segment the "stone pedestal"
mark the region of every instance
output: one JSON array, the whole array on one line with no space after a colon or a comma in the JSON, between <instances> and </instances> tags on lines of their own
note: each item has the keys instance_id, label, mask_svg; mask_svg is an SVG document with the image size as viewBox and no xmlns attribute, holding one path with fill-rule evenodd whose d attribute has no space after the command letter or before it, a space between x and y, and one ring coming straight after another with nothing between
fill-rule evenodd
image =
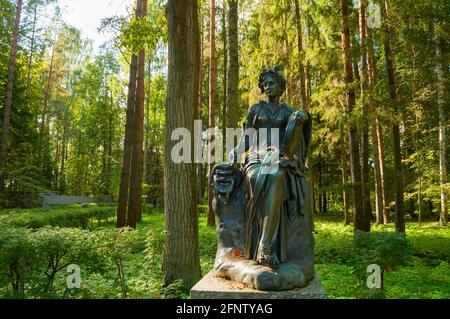
<instances>
[{"instance_id":1,"label":"stone pedestal","mask_svg":"<svg viewBox=\"0 0 450 319\"><path fill-rule=\"evenodd\" d=\"M314 279L309 282L307 286L299 289L284 291L260 291L247 288L240 284L212 276L214 275L210 272L192 288L190 294L192 299L326 299L327 295L316 273Z\"/></svg>"}]
</instances>

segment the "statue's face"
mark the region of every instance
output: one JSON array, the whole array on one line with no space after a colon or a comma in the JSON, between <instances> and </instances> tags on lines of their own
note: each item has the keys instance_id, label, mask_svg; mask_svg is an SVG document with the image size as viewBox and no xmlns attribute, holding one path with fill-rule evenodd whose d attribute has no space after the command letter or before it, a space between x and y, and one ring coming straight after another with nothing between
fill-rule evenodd
<instances>
[{"instance_id":1,"label":"statue's face","mask_svg":"<svg viewBox=\"0 0 450 319\"><path fill-rule=\"evenodd\" d=\"M226 195L230 194L233 190L238 181L237 172L231 168L219 168L215 170L213 177L213 186L218 194L222 194Z\"/></svg>"},{"instance_id":2,"label":"statue's face","mask_svg":"<svg viewBox=\"0 0 450 319\"><path fill-rule=\"evenodd\" d=\"M281 88L279 83L277 80L277 79L270 75L267 75L263 83L264 90L268 97L277 97L281 96Z\"/></svg>"},{"instance_id":3,"label":"statue's face","mask_svg":"<svg viewBox=\"0 0 450 319\"><path fill-rule=\"evenodd\" d=\"M213 183L216 189L216 191L220 194L226 194L230 193L233 189L234 184L235 182L234 178L233 173L232 171L226 170L217 169L214 174L213 177Z\"/></svg>"}]
</instances>

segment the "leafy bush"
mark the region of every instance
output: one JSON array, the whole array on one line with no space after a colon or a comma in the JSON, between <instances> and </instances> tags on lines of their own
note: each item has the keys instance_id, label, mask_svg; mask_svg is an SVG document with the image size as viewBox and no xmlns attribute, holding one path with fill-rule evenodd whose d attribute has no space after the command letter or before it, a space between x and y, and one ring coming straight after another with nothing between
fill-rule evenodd
<instances>
[{"instance_id":1,"label":"leafy bush","mask_svg":"<svg viewBox=\"0 0 450 319\"><path fill-rule=\"evenodd\" d=\"M147 247L145 251L147 255L146 254L146 259L149 260L150 264L155 264L157 260L157 257L161 256L164 248L164 232L162 232L151 229L148 233L147 238L146 245Z\"/></svg>"},{"instance_id":2,"label":"leafy bush","mask_svg":"<svg viewBox=\"0 0 450 319\"><path fill-rule=\"evenodd\" d=\"M352 265L354 252L353 245L353 228L349 226L339 225L333 223L321 224L316 223L315 228L318 234L315 237L316 244L315 245L315 263L321 264L332 263Z\"/></svg>"},{"instance_id":3,"label":"leafy bush","mask_svg":"<svg viewBox=\"0 0 450 319\"><path fill-rule=\"evenodd\" d=\"M396 270L398 266L405 264L411 256L411 251L409 242L403 234L396 232L372 232L370 233L358 231L355 233L354 246L354 255L353 272L359 279L361 284L357 289L357 294L359 298L379 299L385 298L384 281L384 276L385 272ZM380 288L375 288L369 289L366 284L367 274L367 267L372 264L378 265L380 268L381 284Z\"/></svg>"},{"instance_id":4,"label":"leafy bush","mask_svg":"<svg viewBox=\"0 0 450 319\"><path fill-rule=\"evenodd\" d=\"M136 231L130 228L120 228L122 229L106 230L100 230L92 232L93 237L96 242L97 251L101 254L115 266L117 271L117 281L119 282L123 298L126 298L128 290L124 267L124 261L131 255L136 237Z\"/></svg>"},{"instance_id":5,"label":"leafy bush","mask_svg":"<svg viewBox=\"0 0 450 319\"><path fill-rule=\"evenodd\" d=\"M25 285L27 280L30 276L31 271L36 265L36 248L31 239L32 233L30 230L23 228L14 228L0 227L0 284L5 285L10 285L12 294L15 297L20 297L24 296L25 290Z\"/></svg>"},{"instance_id":6,"label":"leafy bush","mask_svg":"<svg viewBox=\"0 0 450 319\"><path fill-rule=\"evenodd\" d=\"M102 256L99 255L88 231L82 230L75 228L54 228L46 226L40 229L32 235L35 244L37 254L43 267L41 273L45 274L46 278L46 284L43 289L45 293L49 293L53 290L53 285L56 275L61 271L66 269L68 265L73 264L81 265L86 269L93 271L97 271L102 270L103 263Z\"/></svg>"},{"instance_id":7,"label":"leafy bush","mask_svg":"<svg viewBox=\"0 0 450 319\"><path fill-rule=\"evenodd\" d=\"M106 207L90 206L86 208L83 208L77 205L76 205L48 209L32 209L19 211L11 211L7 214L0 216L0 223L12 227L26 227L36 229L46 226L69 227L77 227L86 228L93 221L97 221L98 225L102 221L115 216L116 212L115 207Z\"/></svg>"},{"instance_id":8,"label":"leafy bush","mask_svg":"<svg viewBox=\"0 0 450 319\"><path fill-rule=\"evenodd\" d=\"M375 232L369 233L357 231L355 234L355 253L354 255L355 267L364 266L366 267L371 264L378 264L383 270L388 271L395 270L400 265L405 264L405 263L411 255L412 251L411 251L409 242L403 234L396 232Z\"/></svg>"},{"instance_id":9,"label":"leafy bush","mask_svg":"<svg viewBox=\"0 0 450 319\"><path fill-rule=\"evenodd\" d=\"M183 297L184 291L184 284L183 280L176 280L176 281L166 287L161 288L161 295L168 299L180 299Z\"/></svg>"}]
</instances>

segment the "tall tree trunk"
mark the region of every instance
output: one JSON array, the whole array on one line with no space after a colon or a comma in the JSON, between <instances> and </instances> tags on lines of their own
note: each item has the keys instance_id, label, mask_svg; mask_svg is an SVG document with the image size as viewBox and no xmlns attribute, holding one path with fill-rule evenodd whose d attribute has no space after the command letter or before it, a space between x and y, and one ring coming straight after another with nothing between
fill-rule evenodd
<instances>
[{"instance_id":1,"label":"tall tree trunk","mask_svg":"<svg viewBox=\"0 0 450 319\"><path fill-rule=\"evenodd\" d=\"M52 78L53 74L53 69L54 63L56 42L58 34L58 29L56 26L55 33L53 43L48 76L45 87L44 92L43 111L42 109L40 128L39 132L38 145L38 167L41 168L43 159L42 148L43 150L43 141L46 130L48 120L46 116L48 112L48 105L50 97L51 85Z\"/></svg>"},{"instance_id":2,"label":"tall tree trunk","mask_svg":"<svg viewBox=\"0 0 450 319\"><path fill-rule=\"evenodd\" d=\"M284 65L284 71L287 82L286 86L285 95L285 101L290 105L292 105L292 99L294 92L292 87L293 83L292 84L289 65L289 60L291 53L288 32L288 24L289 14L291 7L290 0L283 0L282 7L282 40L283 41L282 58Z\"/></svg>"},{"instance_id":3,"label":"tall tree trunk","mask_svg":"<svg viewBox=\"0 0 450 319\"><path fill-rule=\"evenodd\" d=\"M388 193L387 177L385 161L385 155L384 138L383 129L381 124L377 118L376 121L376 129L378 143L379 157L380 169L380 173L383 196L383 223L386 225L390 223L390 209Z\"/></svg>"},{"instance_id":4,"label":"tall tree trunk","mask_svg":"<svg viewBox=\"0 0 450 319\"><path fill-rule=\"evenodd\" d=\"M307 106L308 110L311 104L312 89L311 68L311 64L309 60L305 57L305 86L307 101ZM306 11L306 23L307 33L306 42L305 48L308 48L310 45L312 36L311 35L311 30L313 21L309 13ZM309 4L312 0L307 0Z\"/></svg>"},{"instance_id":5,"label":"tall tree trunk","mask_svg":"<svg viewBox=\"0 0 450 319\"><path fill-rule=\"evenodd\" d=\"M303 45L303 32L300 11L300 5L299 0L294 0L295 4L295 11L297 35L297 41L299 56L299 61L300 89L302 108L307 108L307 100L305 80L304 54Z\"/></svg>"},{"instance_id":6,"label":"tall tree trunk","mask_svg":"<svg viewBox=\"0 0 450 319\"><path fill-rule=\"evenodd\" d=\"M117 212L117 228L125 227L127 220L127 206L130 178L130 171L132 148L132 133L134 122L134 116L136 89L137 66L138 62L138 56L133 54L131 58L128 91L126 118L126 123L124 143L123 161L122 165Z\"/></svg>"},{"instance_id":7,"label":"tall tree trunk","mask_svg":"<svg viewBox=\"0 0 450 319\"><path fill-rule=\"evenodd\" d=\"M319 153L318 160L318 190L317 194L318 202L318 209L319 213L323 213L323 203L322 205L323 198L322 194L323 190L322 189L323 183L322 178L323 180L322 173L322 164L321 153Z\"/></svg>"},{"instance_id":8,"label":"tall tree trunk","mask_svg":"<svg viewBox=\"0 0 450 319\"><path fill-rule=\"evenodd\" d=\"M367 100L366 94L368 73L367 68L367 54L366 19L367 0L360 0L359 17L360 41L360 89L362 104L361 138L361 177L363 192L363 207L365 215L369 220L369 224L372 216L369 174L369 135L368 126L369 120Z\"/></svg>"},{"instance_id":9,"label":"tall tree trunk","mask_svg":"<svg viewBox=\"0 0 450 319\"><path fill-rule=\"evenodd\" d=\"M60 150L61 142L60 144L61 135L59 127L56 130L55 146L55 150L54 157L57 165L57 163L57 162L60 157ZM59 171L56 164L54 170L54 172L52 189L58 192L59 180Z\"/></svg>"},{"instance_id":10,"label":"tall tree trunk","mask_svg":"<svg viewBox=\"0 0 450 319\"><path fill-rule=\"evenodd\" d=\"M223 95L222 118L222 128L223 150L223 154L226 154L224 158L227 158L226 141L227 113L227 94L228 80L227 76L228 62L228 50L226 20L227 13L226 6L226 0L222 0L222 30L223 52Z\"/></svg>"},{"instance_id":11,"label":"tall tree trunk","mask_svg":"<svg viewBox=\"0 0 450 319\"><path fill-rule=\"evenodd\" d=\"M198 242L198 234L197 203L195 193L196 186L195 175L195 165L191 163L175 164L171 158L171 150L177 142L171 139L172 131L177 128L184 127L193 133L194 125L194 111L198 104L199 58L199 35L197 1L169 0L167 5L168 33L168 84L166 110L165 145L164 167L165 171L164 179L165 219L165 242L163 262L163 269L165 273L165 283L169 284L181 278L185 287L190 288L200 279L201 275Z\"/></svg>"},{"instance_id":12,"label":"tall tree trunk","mask_svg":"<svg viewBox=\"0 0 450 319\"><path fill-rule=\"evenodd\" d=\"M400 140L399 117L400 116L399 111L397 97L397 88L395 74L394 55L393 57L391 37L392 31L387 21L387 17L389 10L388 2L385 0L382 12L383 12L385 27L384 29L385 33L385 39L384 44L386 64L390 97L393 106L394 116L394 123L392 128L393 140L394 164L394 174L395 196L396 200L395 211L396 231L403 233L405 233L405 225L403 207L404 207L403 190L403 184L401 150Z\"/></svg>"},{"instance_id":13,"label":"tall tree trunk","mask_svg":"<svg viewBox=\"0 0 450 319\"><path fill-rule=\"evenodd\" d=\"M209 80L209 128L215 128L216 124L216 108L217 86L216 71L217 65L216 38L215 34L216 30L215 24L216 10L215 0L210 0L210 57ZM211 174L215 164L212 162L211 157L215 155L215 150L210 149L215 140L214 134L209 140L208 145L208 157L210 157L208 161L208 213L207 226L215 226L215 216L212 205L213 197L214 195L211 183L212 179Z\"/></svg>"},{"instance_id":14,"label":"tall tree trunk","mask_svg":"<svg viewBox=\"0 0 450 319\"><path fill-rule=\"evenodd\" d=\"M26 91L25 95L28 96L30 83L31 83L31 75L33 58L34 50L35 35L36 31L37 13L38 3L37 1L34 5L34 12L33 23L31 40L29 57L27 75L27 80Z\"/></svg>"},{"instance_id":15,"label":"tall tree trunk","mask_svg":"<svg viewBox=\"0 0 450 319\"><path fill-rule=\"evenodd\" d=\"M107 178L107 183L106 187L108 196L109 195L111 195L111 187L112 167L112 155L113 129L112 125L113 119L113 115L114 114L110 113L108 127L108 158L107 173L108 171ZM111 100L110 98L111 104L111 110L113 110L113 100L112 91L111 93Z\"/></svg>"},{"instance_id":16,"label":"tall tree trunk","mask_svg":"<svg viewBox=\"0 0 450 319\"><path fill-rule=\"evenodd\" d=\"M149 184L149 171L148 167L150 143L149 139L150 137L149 132L150 134L150 97L151 87L152 75L151 66L152 62L151 58L148 58L148 75L146 87L147 89L146 95L145 110L145 124L144 143L145 141L144 150L144 154L143 175L143 179L145 183Z\"/></svg>"},{"instance_id":17,"label":"tall tree trunk","mask_svg":"<svg viewBox=\"0 0 450 319\"><path fill-rule=\"evenodd\" d=\"M143 169L143 148L144 126L145 83L145 50L141 49L138 56L137 77L136 100L134 104L135 108L134 117L134 129L132 135L132 150L130 183L127 218L127 226L134 228L136 228L136 223L142 220L142 191ZM147 12L147 0L140 0L138 3L138 9L137 16L142 19L146 18Z\"/></svg>"},{"instance_id":18,"label":"tall tree trunk","mask_svg":"<svg viewBox=\"0 0 450 319\"><path fill-rule=\"evenodd\" d=\"M349 126L349 130L350 164L350 168L352 184L352 200L353 208L354 230L370 231L370 220L366 215L363 208L362 197L361 174L360 155L357 129L356 124L351 122ZM346 110L350 119L355 105L355 90L351 87L353 80L352 63L350 53L350 37L349 19L348 0L340 0L340 4L342 23L342 43L345 81L346 87Z\"/></svg>"},{"instance_id":19,"label":"tall tree trunk","mask_svg":"<svg viewBox=\"0 0 450 319\"><path fill-rule=\"evenodd\" d=\"M341 127L341 135L343 138L343 140L341 144L341 162L342 176L343 194L344 216L344 221L345 225L349 225L351 221L350 207L349 202L350 201L348 189L347 184L348 186L348 155L346 150L347 142L344 133L344 131Z\"/></svg>"},{"instance_id":20,"label":"tall tree trunk","mask_svg":"<svg viewBox=\"0 0 450 319\"><path fill-rule=\"evenodd\" d=\"M200 32L200 39L199 44L200 54L199 77L198 105L195 111L194 120L202 120L203 91L204 73L204 52L203 29L203 25L204 23L203 16L200 12L199 16ZM197 180L197 185L198 203L203 203L204 199L203 175L203 163L201 162L196 164ZM203 147L203 140L202 145Z\"/></svg>"},{"instance_id":21,"label":"tall tree trunk","mask_svg":"<svg viewBox=\"0 0 450 319\"><path fill-rule=\"evenodd\" d=\"M446 64L442 60L442 53L441 44L438 38L436 45L437 69L437 100L439 116L439 147L440 179L440 217L439 221L441 226L448 225L448 196L445 190L445 185L447 182L446 157L446 114L445 91L444 72Z\"/></svg>"},{"instance_id":22,"label":"tall tree trunk","mask_svg":"<svg viewBox=\"0 0 450 319\"><path fill-rule=\"evenodd\" d=\"M7 156L9 136L11 113L11 108L15 73L17 57L18 40L19 34L21 13L23 4L22 0L17 0L15 20L15 23L11 48L8 69L8 74L6 94L3 117L2 137L0 153L0 191L3 191L5 186L5 177L7 162Z\"/></svg>"},{"instance_id":23,"label":"tall tree trunk","mask_svg":"<svg viewBox=\"0 0 450 319\"><path fill-rule=\"evenodd\" d=\"M61 163L60 167L59 180L58 189L61 194L64 194L65 190L65 163L67 143L67 125L68 127L67 118L67 114L68 110L65 110L64 115L64 120L62 136L61 151Z\"/></svg>"},{"instance_id":24,"label":"tall tree trunk","mask_svg":"<svg viewBox=\"0 0 450 319\"><path fill-rule=\"evenodd\" d=\"M372 139L374 155L375 170L374 174L375 178L375 196L376 218L377 224L388 224L388 219L386 213L388 213L387 206L385 206L385 201L384 190L385 186L383 180L384 173L382 170L382 165L384 169L384 157L381 156L380 144L379 133L380 128L377 116L377 102L373 96L377 82L377 75L376 62L373 50L373 40L371 30L367 28L368 64L368 75L369 85L372 91L372 96L368 102L370 106L371 112L370 120L372 132Z\"/></svg>"},{"instance_id":25,"label":"tall tree trunk","mask_svg":"<svg viewBox=\"0 0 450 319\"><path fill-rule=\"evenodd\" d=\"M238 0L228 0L228 40L229 48L228 52L229 56L228 62L229 62L228 74L227 103L228 111L227 125L236 129L239 125L240 114L239 109L239 71L238 40Z\"/></svg>"}]
</instances>

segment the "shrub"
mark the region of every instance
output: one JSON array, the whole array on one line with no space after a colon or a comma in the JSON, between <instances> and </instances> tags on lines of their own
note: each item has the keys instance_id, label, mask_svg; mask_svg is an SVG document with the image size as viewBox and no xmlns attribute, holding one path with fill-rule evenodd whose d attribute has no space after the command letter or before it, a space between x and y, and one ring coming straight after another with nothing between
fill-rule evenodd
<instances>
[{"instance_id":1,"label":"shrub","mask_svg":"<svg viewBox=\"0 0 450 319\"><path fill-rule=\"evenodd\" d=\"M99 225L102 221L114 216L116 213L115 207L100 207L96 206L84 208L77 206L66 206L50 209L36 209L24 210L20 212L12 211L7 214L0 216L0 223L6 225L13 227L26 227L36 229L46 226L67 227L71 228L75 227L86 228L92 220L98 221Z\"/></svg>"},{"instance_id":2,"label":"shrub","mask_svg":"<svg viewBox=\"0 0 450 319\"><path fill-rule=\"evenodd\" d=\"M358 231L355 233L354 246L354 255L353 272L360 280L361 286L357 289L358 297L363 298L378 299L385 298L384 283L384 273L390 271L395 270L398 266L406 263L411 256L411 249L408 241L403 234L396 232L375 232L369 233ZM367 275L367 267L372 264L380 266L381 285L379 289L368 289L366 285Z\"/></svg>"},{"instance_id":3,"label":"shrub","mask_svg":"<svg viewBox=\"0 0 450 319\"><path fill-rule=\"evenodd\" d=\"M32 270L36 265L36 248L33 244L31 237L33 233L29 230L24 228L14 228L0 227L0 283L3 285L11 285L12 291L12 295L15 297L23 297L25 292L25 284Z\"/></svg>"},{"instance_id":4,"label":"shrub","mask_svg":"<svg viewBox=\"0 0 450 319\"><path fill-rule=\"evenodd\" d=\"M156 257L160 256L162 254L164 247L164 242L165 240L163 231L157 231L152 229L148 232L147 236L146 245L147 247L145 251L147 255L146 254L146 258L150 263L154 265L156 262Z\"/></svg>"},{"instance_id":5,"label":"shrub","mask_svg":"<svg viewBox=\"0 0 450 319\"><path fill-rule=\"evenodd\" d=\"M404 264L412 254L409 243L409 242L403 234L396 232L375 232L369 233L357 231L355 234L355 265L365 265L365 267L371 264L376 264L386 271L395 270L397 266Z\"/></svg>"},{"instance_id":6,"label":"shrub","mask_svg":"<svg viewBox=\"0 0 450 319\"><path fill-rule=\"evenodd\" d=\"M166 287L161 288L161 295L168 299L180 299L183 297L184 291L184 284L183 280L179 279L181 280L177 280L171 284Z\"/></svg>"},{"instance_id":7,"label":"shrub","mask_svg":"<svg viewBox=\"0 0 450 319\"><path fill-rule=\"evenodd\" d=\"M43 227L33 234L33 238L37 250L37 254L41 261L43 268L42 272L46 277L46 283L44 289L45 293L51 293L56 274L62 270L66 269L68 265L73 264L83 265L87 269L94 271L101 270L103 265L102 258L97 252L89 234L87 231L74 228L61 228Z\"/></svg>"},{"instance_id":8,"label":"shrub","mask_svg":"<svg viewBox=\"0 0 450 319\"><path fill-rule=\"evenodd\" d=\"M122 292L122 296L126 298L128 290L124 268L124 261L131 253L133 249L133 243L135 242L136 232L130 228L120 228L122 229L106 230L100 230L92 232L93 239L96 243L97 250L109 261L116 267L118 280Z\"/></svg>"}]
</instances>

